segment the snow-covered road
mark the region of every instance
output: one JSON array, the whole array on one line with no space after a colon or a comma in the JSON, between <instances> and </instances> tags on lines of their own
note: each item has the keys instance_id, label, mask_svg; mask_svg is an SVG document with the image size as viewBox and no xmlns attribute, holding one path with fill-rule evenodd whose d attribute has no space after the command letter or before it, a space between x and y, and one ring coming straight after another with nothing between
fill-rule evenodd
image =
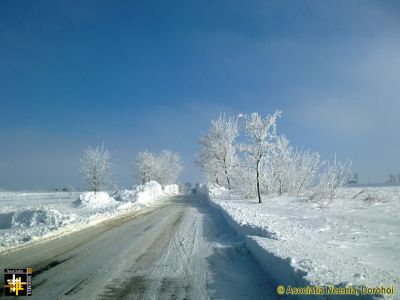
<instances>
[{"instance_id":1,"label":"snow-covered road","mask_svg":"<svg viewBox=\"0 0 400 300\"><path fill-rule=\"evenodd\" d=\"M275 288L245 247L243 242L228 226L219 212L209 207L204 196L198 195L172 197L157 207L149 207L126 216L104 222L97 225L60 238L32 245L17 251L0 255L0 266L11 268L33 267L33 299L216 299L276 299Z\"/></svg>"}]
</instances>

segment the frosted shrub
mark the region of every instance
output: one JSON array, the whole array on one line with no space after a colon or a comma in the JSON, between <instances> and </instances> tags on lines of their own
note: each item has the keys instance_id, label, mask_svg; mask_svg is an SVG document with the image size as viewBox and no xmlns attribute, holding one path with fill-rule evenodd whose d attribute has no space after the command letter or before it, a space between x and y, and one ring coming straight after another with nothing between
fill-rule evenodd
<instances>
[{"instance_id":1,"label":"frosted shrub","mask_svg":"<svg viewBox=\"0 0 400 300\"><path fill-rule=\"evenodd\" d=\"M312 185L316 183L318 171L321 166L320 156L318 153L307 150L305 151L301 151L293 152L292 156L293 154L291 169L290 184L288 188L288 193L293 196L299 196L306 190L311 189Z\"/></svg>"},{"instance_id":2,"label":"frosted shrub","mask_svg":"<svg viewBox=\"0 0 400 300\"><path fill-rule=\"evenodd\" d=\"M319 202L323 200L330 200L334 198L338 188L343 186L350 179L352 174L351 169L351 162L348 160L343 163L339 161L335 158L333 162L328 162L323 172L319 176L319 181L314 193L311 197L310 200L314 202Z\"/></svg>"}]
</instances>

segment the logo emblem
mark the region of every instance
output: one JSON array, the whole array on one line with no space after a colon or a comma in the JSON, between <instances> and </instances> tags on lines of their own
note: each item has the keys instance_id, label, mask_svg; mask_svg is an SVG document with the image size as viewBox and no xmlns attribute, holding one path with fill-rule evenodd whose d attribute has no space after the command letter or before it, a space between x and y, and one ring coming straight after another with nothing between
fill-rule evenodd
<instances>
[{"instance_id":1,"label":"logo emblem","mask_svg":"<svg viewBox=\"0 0 400 300\"><path fill-rule=\"evenodd\" d=\"M4 288L5 296L32 296L32 270L30 267L25 269L4 269Z\"/></svg>"}]
</instances>

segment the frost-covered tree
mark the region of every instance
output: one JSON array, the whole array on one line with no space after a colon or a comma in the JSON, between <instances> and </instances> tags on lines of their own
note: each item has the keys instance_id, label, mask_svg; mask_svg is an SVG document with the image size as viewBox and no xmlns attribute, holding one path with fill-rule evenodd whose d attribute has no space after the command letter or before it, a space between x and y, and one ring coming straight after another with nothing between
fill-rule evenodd
<instances>
[{"instance_id":1,"label":"frost-covered tree","mask_svg":"<svg viewBox=\"0 0 400 300\"><path fill-rule=\"evenodd\" d=\"M256 194L261 204L261 194L270 195L279 195L286 194L294 196L308 195L312 192L311 200L328 199L334 197L337 188L346 183L351 175L351 161L343 163L336 160L330 163L322 163L318 153L307 150L298 150L292 147L283 135L278 135L276 129L276 122L281 113L278 111L264 118L257 113L253 113L248 116L239 115L237 119L221 117L217 120L212 122L210 129L200 140L200 148L197 153L197 163L201 168L208 182L214 182L240 193L243 197L254 197ZM249 141L245 144L235 144L236 139L240 138L237 126L237 121L244 117L244 131Z\"/></svg>"},{"instance_id":2,"label":"frost-covered tree","mask_svg":"<svg viewBox=\"0 0 400 300\"><path fill-rule=\"evenodd\" d=\"M253 113L249 116L245 116L245 131L250 140L248 144L244 144L240 145L240 150L246 153L251 160L255 173L257 195L259 203L261 203L260 173L262 164L268 153L274 149L275 145L275 141L277 137L276 132L276 124L277 118L281 116L281 111L276 111L273 115L269 115L264 118L257 113Z\"/></svg>"},{"instance_id":3,"label":"frost-covered tree","mask_svg":"<svg viewBox=\"0 0 400 300\"><path fill-rule=\"evenodd\" d=\"M212 121L208 132L199 139L200 149L198 150L196 164L202 168L208 179L214 180L218 184L225 185L230 190L232 187L232 180L233 172L237 159L236 149L234 144L235 140L238 135L237 120L232 117L226 117L225 115L221 115L218 119Z\"/></svg>"},{"instance_id":4,"label":"frost-covered tree","mask_svg":"<svg viewBox=\"0 0 400 300\"><path fill-rule=\"evenodd\" d=\"M153 154L146 150L145 151L139 152L137 155L135 162L134 169L135 177L137 181L142 183L143 184L149 181L156 176L155 172L156 172L155 168L156 164L156 159Z\"/></svg>"},{"instance_id":5,"label":"frost-covered tree","mask_svg":"<svg viewBox=\"0 0 400 300\"><path fill-rule=\"evenodd\" d=\"M243 197L247 198L251 198L257 195L257 188L255 184L256 180L256 175L254 171L254 163L253 159L247 156L244 156L239 159L238 163L235 168L234 187Z\"/></svg>"},{"instance_id":6,"label":"frost-covered tree","mask_svg":"<svg viewBox=\"0 0 400 300\"><path fill-rule=\"evenodd\" d=\"M310 149L305 151L299 151L293 152L293 156L292 160L293 164L291 170L292 175L291 184L290 188L289 193L294 196L299 196L303 190L309 189L314 184L316 184L316 178L321 165L320 157L319 153L315 152L310 152Z\"/></svg>"},{"instance_id":7,"label":"frost-covered tree","mask_svg":"<svg viewBox=\"0 0 400 300\"><path fill-rule=\"evenodd\" d=\"M289 145L289 141L283 136L280 136L276 138L274 145L271 149L269 153L269 158L267 162L267 167L262 168L266 173L271 176L264 176L271 179L267 180L270 187L269 190L277 193L280 195L289 190L291 181L294 179L293 169L293 159L292 150Z\"/></svg>"},{"instance_id":8,"label":"frost-covered tree","mask_svg":"<svg viewBox=\"0 0 400 300\"><path fill-rule=\"evenodd\" d=\"M92 191L97 192L111 187L112 183L112 166L110 160L111 157L109 151L103 146L97 146L94 148L90 146L85 150L82 158L81 159L81 170L84 182Z\"/></svg>"},{"instance_id":9,"label":"frost-covered tree","mask_svg":"<svg viewBox=\"0 0 400 300\"><path fill-rule=\"evenodd\" d=\"M314 184L316 183L316 177L321 164L318 153L313 153L309 151L296 150L291 147L288 140L283 136L277 137L272 150L268 152L261 166L261 181L266 188L269 194L278 194L276 195L288 194L294 196L299 196L303 190L310 188Z\"/></svg>"},{"instance_id":10,"label":"frost-covered tree","mask_svg":"<svg viewBox=\"0 0 400 300\"><path fill-rule=\"evenodd\" d=\"M211 183L215 183L218 185L222 182L220 170L216 167L217 163L215 159L210 157L207 148L203 147L198 150L197 155L197 159L195 160L195 164L201 168L207 182Z\"/></svg>"},{"instance_id":11,"label":"frost-covered tree","mask_svg":"<svg viewBox=\"0 0 400 300\"><path fill-rule=\"evenodd\" d=\"M182 171L182 165L180 156L176 153L167 150L163 150L160 155L155 155L147 151L140 152L137 156L135 162L134 170L136 179L143 184L152 180L156 181L161 184L169 184L176 183L179 176Z\"/></svg>"},{"instance_id":12,"label":"frost-covered tree","mask_svg":"<svg viewBox=\"0 0 400 300\"><path fill-rule=\"evenodd\" d=\"M156 180L161 184L172 184L177 182L178 178L181 173L183 169L180 156L179 154L167 150L163 150L156 160L157 164L156 168L157 168Z\"/></svg>"}]
</instances>

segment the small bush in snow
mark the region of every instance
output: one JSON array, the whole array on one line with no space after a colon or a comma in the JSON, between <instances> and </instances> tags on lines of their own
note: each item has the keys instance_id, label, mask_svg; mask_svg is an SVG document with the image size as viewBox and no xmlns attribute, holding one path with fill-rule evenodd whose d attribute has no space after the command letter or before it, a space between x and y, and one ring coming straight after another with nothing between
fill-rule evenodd
<instances>
[{"instance_id":1,"label":"small bush in snow","mask_svg":"<svg viewBox=\"0 0 400 300\"><path fill-rule=\"evenodd\" d=\"M310 200L316 202L326 199L333 199L335 196L336 190L343 185L348 182L352 175L351 168L351 163L348 159L345 163L338 161L335 156L334 162L328 162L325 167L324 171L320 173L318 185L316 186L314 194L311 196Z\"/></svg>"}]
</instances>

